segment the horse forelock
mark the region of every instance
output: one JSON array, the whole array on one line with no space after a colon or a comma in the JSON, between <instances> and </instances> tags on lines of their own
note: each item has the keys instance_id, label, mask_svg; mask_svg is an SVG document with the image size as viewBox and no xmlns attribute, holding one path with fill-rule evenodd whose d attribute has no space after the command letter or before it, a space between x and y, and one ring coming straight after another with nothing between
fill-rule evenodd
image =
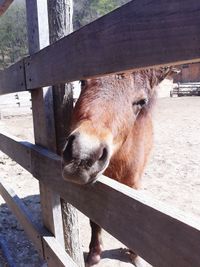
<instances>
[{"instance_id":1,"label":"horse forelock","mask_svg":"<svg viewBox=\"0 0 200 267\"><path fill-rule=\"evenodd\" d=\"M97 130L101 132L105 128L110 130L114 136L123 139L126 134L131 130L134 124L134 120L139 118L147 116L150 114L155 102L157 88L160 82L164 79L166 75L162 68L157 69L150 69L111 75L93 79L86 80L83 84L83 87L75 108L73 116L72 131L82 123L89 120L96 134ZM138 116L134 119L132 105L131 101L136 102L142 99L147 99L147 103L140 111Z\"/></svg>"},{"instance_id":2,"label":"horse forelock","mask_svg":"<svg viewBox=\"0 0 200 267\"><path fill-rule=\"evenodd\" d=\"M154 70L145 70L143 71L139 71L120 74L114 75L105 76L100 78L91 79L84 82L81 93L80 97L77 102L77 105L74 112L74 121L88 120L92 117L97 121L102 115L104 113L104 119L106 119L105 117L114 116L115 112L120 117L120 111L123 118L126 117L127 113L130 112L131 107L130 103L130 99L135 97L137 99L148 97L148 104L144 108L146 112L142 112L144 114L150 110L154 103L155 98L156 94L156 87L158 83L158 79Z\"/></svg>"}]
</instances>

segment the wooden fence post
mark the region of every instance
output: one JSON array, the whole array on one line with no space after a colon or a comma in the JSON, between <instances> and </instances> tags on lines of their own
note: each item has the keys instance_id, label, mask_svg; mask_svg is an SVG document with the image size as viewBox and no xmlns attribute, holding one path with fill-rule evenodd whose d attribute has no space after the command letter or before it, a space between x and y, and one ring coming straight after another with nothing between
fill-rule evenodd
<instances>
[{"instance_id":1,"label":"wooden fence post","mask_svg":"<svg viewBox=\"0 0 200 267\"><path fill-rule=\"evenodd\" d=\"M69 127L73 106L73 95L72 84L60 84L53 87L54 116L56 133L57 154L61 155L64 143L69 132ZM48 4L49 26L49 32L50 44L52 44L61 38L73 31L72 17L73 15L73 0L47 0ZM64 227L65 239L65 244L67 252L72 258L80 267L83 266L83 255L80 243L79 230L78 214L76 209L71 205L63 200L62 203L62 210Z\"/></svg>"},{"instance_id":2,"label":"wooden fence post","mask_svg":"<svg viewBox=\"0 0 200 267\"><path fill-rule=\"evenodd\" d=\"M43 146L51 150L55 151L56 147L55 140L55 131L54 124L53 107L52 88L39 88L36 90L32 91L32 103L33 117L34 127L35 143L39 145ZM47 4L46 0L30 0L26 0L27 19L28 41L29 50L30 56L49 44L48 25ZM61 208L60 197L49 189L42 183L40 183L40 197L42 212L43 221L44 225L56 238L60 244L64 247L64 239ZM30 63L28 62L26 67L28 67Z\"/></svg>"}]
</instances>

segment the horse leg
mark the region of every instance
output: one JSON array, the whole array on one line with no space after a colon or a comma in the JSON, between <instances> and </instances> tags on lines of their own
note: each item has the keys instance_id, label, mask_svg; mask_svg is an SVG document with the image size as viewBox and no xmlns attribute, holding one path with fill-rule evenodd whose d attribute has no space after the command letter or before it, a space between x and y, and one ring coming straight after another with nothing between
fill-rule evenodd
<instances>
[{"instance_id":1,"label":"horse leg","mask_svg":"<svg viewBox=\"0 0 200 267\"><path fill-rule=\"evenodd\" d=\"M87 266L91 266L98 263L99 262L101 258L102 246L102 242L101 233L102 231L101 227L92 221L90 219L91 231L92 229L91 241L89 247L89 254L88 254L86 262L87 262Z\"/></svg>"},{"instance_id":2,"label":"horse leg","mask_svg":"<svg viewBox=\"0 0 200 267\"><path fill-rule=\"evenodd\" d=\"M122 182L127 185L129 187L133 188L134 190L138 190L140 187L140 178L142 175L142 171L140 170L136 170L138 171L135 171L134 175L129 177L128 176L125 178L129 178L126 180ZM127 248L125 250L124 248L125 255L126 253L132 263L137 267L141 266L139 265L138 264L138 259L140 258L134 251L134 250Z\"/></svg>"}]
</instances>

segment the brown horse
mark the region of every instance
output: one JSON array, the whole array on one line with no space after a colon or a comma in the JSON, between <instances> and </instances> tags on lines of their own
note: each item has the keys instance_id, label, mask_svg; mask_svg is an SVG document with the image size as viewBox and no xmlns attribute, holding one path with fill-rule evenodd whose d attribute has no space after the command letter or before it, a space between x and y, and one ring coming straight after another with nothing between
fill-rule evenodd
<instances>
[{"instance_id":1,"label":"brown horse","mask_svg":"<svg viewBox=\"0 0 200 267\"><path fill-rule=\"evenodd\" d=\"M83 185L95 182L99 175L103 173L108 176L135 189L139 188L139 183L152 146L152 126L151 109L154 103L156 94L156 88L161 81L171 72L171 68L161 68L157 70L152 69L117 75L104 76L104 77L85 81L82 91L74 110L71 127L71 133L68 138L63 151L63 176L66 180ZM90 249L87 260L90 266L96 263L100 260L100 255L102 250L101 229L98 225L91 221L92 235L90 245Z\"/></svg>"}]
</instances>

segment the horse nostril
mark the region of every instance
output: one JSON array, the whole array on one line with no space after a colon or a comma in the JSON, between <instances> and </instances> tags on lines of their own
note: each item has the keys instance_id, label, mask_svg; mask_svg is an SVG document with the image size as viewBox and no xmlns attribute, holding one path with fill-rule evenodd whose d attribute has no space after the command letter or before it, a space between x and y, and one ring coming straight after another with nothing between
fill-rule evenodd
<instances>
[{"instance_id":1,"label":"horse nostril","mask_svg":"<svg viewBox=\"0 0 200 267\"><path fill-rule=\"evenodd\" d=\"M106 161L106 160L108 156L108 151L106 147L104 147L101 154L99 158L99 161L104 161L102 162Z\"/></svg>"},{"instance_id":2,"label":"horse nostril","mask_svg":"<svg viewBox=\"0 0 200 267\"><path fill-rule=\"evenodd\" d=\"M63 150L63 159L66 161L71 161L73 157L73 143L74 141L76 136L74 135L70 135L67 140L66 144Z\"/></svg>"},{"instance_id":3,"label":"horse nostril","mask_svg":"<svg viewBox=\"0 0 200 267\"><path fill-rule=\"evenodd\" d=\"M90 169L94 164L98 162L100 165L104 165L104 164L106 161L108 157L108 151L107 147L102 147L104 146L100 147L100 149L98 149L95 153L91 153L89 157L85 159L80 160L79 165L80 166L86 169Z\"/></svg>"}]
</instances>

